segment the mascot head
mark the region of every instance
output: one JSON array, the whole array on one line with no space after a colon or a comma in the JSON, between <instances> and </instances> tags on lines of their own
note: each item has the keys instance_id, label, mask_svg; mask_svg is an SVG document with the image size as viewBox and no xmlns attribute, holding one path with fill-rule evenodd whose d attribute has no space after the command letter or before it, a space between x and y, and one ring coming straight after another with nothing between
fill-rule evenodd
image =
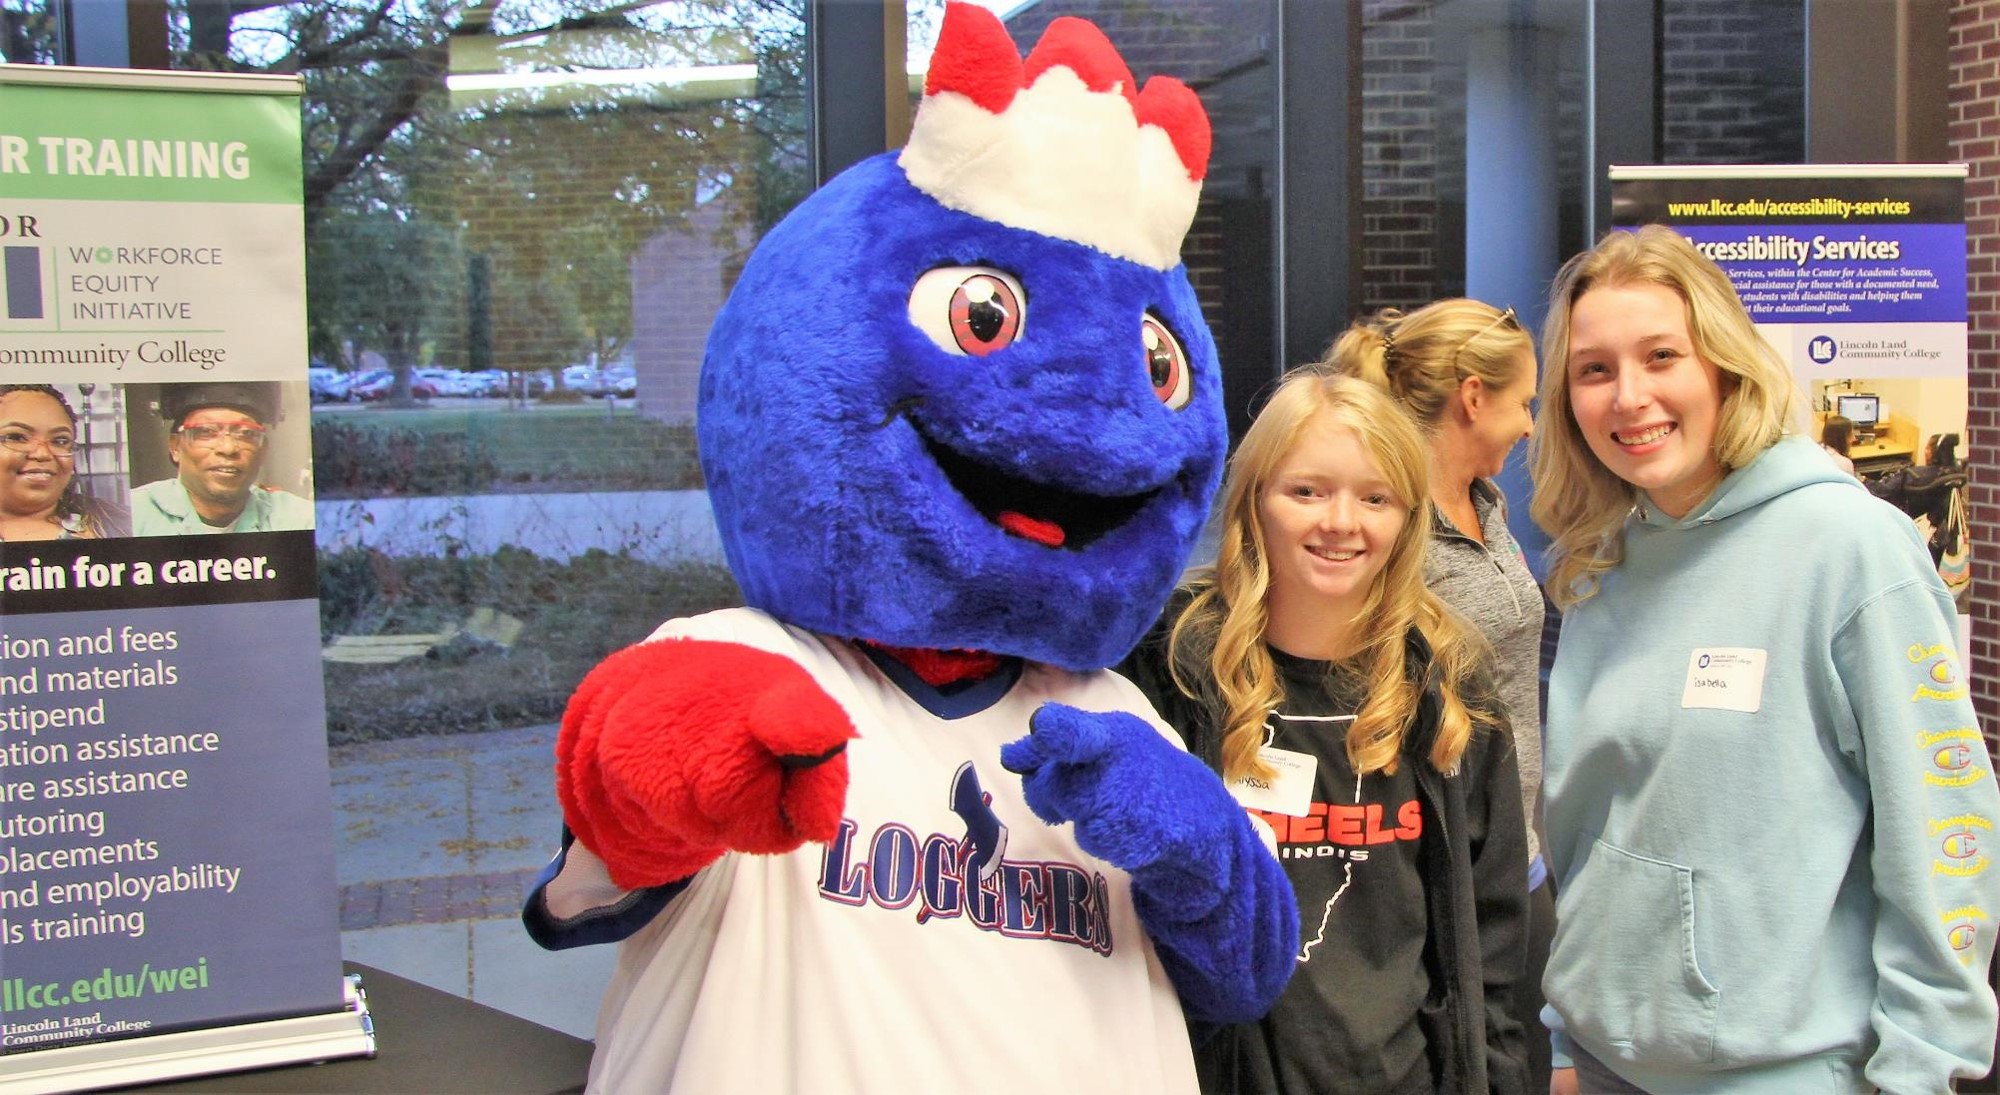
<instances>
[{"instance_id":1,"label":"mascot head","mask_svg":"<svg viewBox=\"0 0 2000 1095\"><path fill-rule=\"evenodd\" d=\"M1192 90L1160 77L1136 91L1126 64L1094 25L1069 17L1053 23L1026 62L990 11L950 4L908 147L860 162L813 194L761 240L712 330L701 375L697 423L701 460L728 559L749 604L797 626L892 646L989 651L1082 670L1114 664L1153 622L1200 533L1227 448L1216 351L1177 252L1194 212L1211 142L1207 119Z\"/></svg>"}]
</instances>

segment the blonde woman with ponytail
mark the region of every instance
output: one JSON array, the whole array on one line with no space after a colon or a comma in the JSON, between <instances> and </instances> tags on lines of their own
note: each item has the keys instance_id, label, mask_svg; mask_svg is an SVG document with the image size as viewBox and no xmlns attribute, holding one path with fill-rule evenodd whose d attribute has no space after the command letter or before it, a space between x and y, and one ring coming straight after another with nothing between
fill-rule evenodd
<instances>
[{"instance_id":1,"label":"blonde woman with ponytail","mask_svg":"<svg viewBox=\"0 0 2000 1095\"><path fill-rule=\"evenodd\" d=\"M1226 1029L1199 1044L1196 1060L1206 1092L1521 1092L1525 1081L1521 1029L1508 1010L1523 965L1527 859L1518 770L1489 681L1484 642L1424 585L1424 547L1431 525L1424 437L1379 387L1308 368L1288 375L1249 428L1230 464L1219 516L1221 541L1216 564L1182 590L1123 668L1199 756L1218 769L1247 809L1270 825L1299 900L1303 941L1290 987L1261 1023Z\"/></svg>"},{"instance_id":2,"label":"blonde woman with ponytail","mask_svg":"<svg viewBox=\"0 0 2000 1095\"><path fill-rule=\"evenodd\" d=\"M1534 344L1513 313L1475 299L1441 299L1407 314L1390 308L1358 321L1337 339L1321 364L1329 370L1361 377L1387 390L1413 418L1424 435L1430 464L1431 531L1425 563L1425 584L1485 637L1493 650L1496 689L1505 706L1518 755L1529 852L1530 924L1526 974L1515 995L1515 1016L1527 1033L1531 1089L1547 1090L1552 1070L1549 1037L1539 1024L1541 974L1555 930L1555 904L1539 842L1541 766L1540 670L1545 601L1522 550L1510 531L1507 500L1496 481L1514 447L1532 434L1536 376Z\"/></svg>"}]
</instances>

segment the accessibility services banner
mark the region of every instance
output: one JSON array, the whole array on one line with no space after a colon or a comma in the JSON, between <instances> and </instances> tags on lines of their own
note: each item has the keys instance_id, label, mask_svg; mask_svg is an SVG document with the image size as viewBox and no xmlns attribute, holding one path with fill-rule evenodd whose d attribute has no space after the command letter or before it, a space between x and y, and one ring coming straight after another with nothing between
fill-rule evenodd
<instances>
[{"instance_id":1,"label":"accessibility services banner","mask_svg":"<svg viewBox=\"0 0 2000 1095\"><path fill-rule=\"evenodd\" d=\"M313 549L298 90L296 79L0 66L0 548L0 1088L43 1058L87 1046L344 1011Z\"/></svg>"},{"instance_id":2,"label":"accessibility services banner","mask_svg":"<svg viewBox=\"0 0 2000 1095\"><path fill-rule=\"evenodd\" d=\"M1708 167L1612 167L1614 225L1671 224L1729 273L1751 315L1770 340L1788 355L1802 385L1904 378L1964 383L1966 375L1966 243L1963 165L1784 165Z\"/></svg>"}]
</instances>

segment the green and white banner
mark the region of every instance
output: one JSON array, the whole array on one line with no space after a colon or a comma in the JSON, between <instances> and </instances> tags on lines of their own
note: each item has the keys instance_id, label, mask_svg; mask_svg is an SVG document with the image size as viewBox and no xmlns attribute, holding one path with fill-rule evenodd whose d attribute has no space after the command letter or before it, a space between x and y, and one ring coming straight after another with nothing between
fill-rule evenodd
<instances>
[{"instance_id":1,"label":"green and white banner","mask_svg":"<svg viewBox=\"0 0 2000 1095\"><path fill-rule=\"evenodd\" d=\"M11 383L59 383L85 376L118 383L301 378L306 364L299 130L296 95L147 91L128 87L24 84L21 69L0 74L4 108L0 115L0 234L5 280L0 311L0 368Z\"/></svg>"},{"instance_id":2,"label":"green and white banner","mask_svg":"<svg viewBox=\"0 0 2000 1095\"><path fill-rule=\"evenodd\" d=\"M356 1010L341 972L313 547L298 80L0 65L0 1090L56 1090L368 1052Z\"/></svg>"}]
</instances>

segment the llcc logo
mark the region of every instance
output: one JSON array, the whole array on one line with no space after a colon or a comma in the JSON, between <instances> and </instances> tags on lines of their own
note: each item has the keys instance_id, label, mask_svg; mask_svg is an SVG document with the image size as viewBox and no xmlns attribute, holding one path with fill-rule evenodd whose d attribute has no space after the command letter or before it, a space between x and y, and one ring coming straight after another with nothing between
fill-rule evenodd
<instances>
[{"instance_id":1,"label":"llcc logo","mask_svg":"<svg viewBox=\"0 0 2000 1095\"><path fill-rule=\"evenodd\" d=\"M1816 363L1824 365L1833 361L1838 356L1838 348L1834 339L1828 336L1822 335L1814 338L1809 342L1807 350L1809 358Z\"/></svg>"}]
</instances>

